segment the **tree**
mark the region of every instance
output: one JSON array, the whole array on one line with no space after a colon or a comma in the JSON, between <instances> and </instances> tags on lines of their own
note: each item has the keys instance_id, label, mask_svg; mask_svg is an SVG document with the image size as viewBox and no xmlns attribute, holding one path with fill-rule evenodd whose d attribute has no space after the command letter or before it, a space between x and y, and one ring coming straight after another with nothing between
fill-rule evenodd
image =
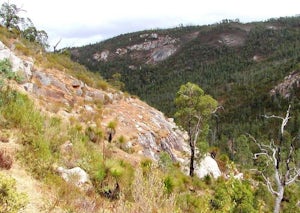
<instances>
[{"instance_id":1,"label":"tree","mask_svg":"<svg viewBox=\"0 0 300 213\"><path fill-rule=\"evenodd\" d=\"M48 42L47 44L48 37L47 33L43 30L38 30L33 25L25 29L22 33L23 37L31 42L35 42L39 44L43 47L45 48L49 47Z\"/></svg>"},{"instance_id":2,"label":"tree","mask_svg":"<svg viewBox=\"0 0 300 213\"><path fill-rule=\"evenodd\" d=\"M189 138L189 143L191 152L190 163L190 176L194 176L194 164L196 143L199 141L199 137L201 133L205 133L203 131L208 124L208 120L213 111L217 109L217 101L210 96L205 94L204 91L197 85L189 82L186 84L181 86L175 97L175 103L177 110L175 114L175 119L176 117L178 123L187 131Z\"/></svg>"},{"instance_id":3,"label":"tree","mask_svg":"<svg viewBox=\"0 0 300 213\"><path fill-rule=\"evenodd\" d=\"M0 12L1 23L8 29L10 29L14 28L19 29L18 25L23 19L17 15L23 10L20 8L18 8L15 4L11 4L8 2L6 2L2 4Z\"/></svg>"},{"instance_id":4,"label":"tree","mask_svg":"<svg viewBox=\"0 0 300 213\"><path fill-rule=\"evenodd\" d=\"M274 115L270 116L264 116L267 118L273 118L282 120L279 135L279 140L276 144L273 139L268 145L262 143L258 143L256 139L252 136L250 136L259 148L260 152L254 154L254 159L258 159L258 158L263 156L266 161L265 168L261 172L262 176L265 181L269 191L275 196L274 213L279 213L281 203L283 199L285 188L296 181L300 175L300 168L295 159L296 150L294 144L294 140L288 141L286 135L285 128L290 118L290 105L287 111L285 117L277 116ZM270 169L272 170L270 173Z\"/></svg>"},{"instance_id":5,"label":"tree","mask_svg":"<svg viewBox=\"0 0 300 213\"><path fill-rule=\"evenodd\" d=\"M14 4L10 4L9 2L6 2L2 4L0 12L1 23L8 29L16 29L21 32L21 33L23 37L31 42L35 42L39 44L44 48L48 48L49 46L47 42L48 38L48 37L47 33L43 30L37 30L32 21L28 18L23 18L17 15L23 10L19 8Z\"/></svg>"}]
</instances>

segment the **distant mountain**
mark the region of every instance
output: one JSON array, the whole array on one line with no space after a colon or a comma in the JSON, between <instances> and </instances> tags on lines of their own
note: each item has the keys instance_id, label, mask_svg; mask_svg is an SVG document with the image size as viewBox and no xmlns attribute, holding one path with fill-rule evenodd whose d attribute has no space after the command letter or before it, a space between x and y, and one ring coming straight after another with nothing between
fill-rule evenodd
<instances>
[{"instance_id":1,"label":"distant mountain","mask_svg":"<svg viewBox=\"0 0 300 213\"><path fill-rule=\"evenodd\" d=\"M174 106L173 102L175 94L181 85L189 81L198 84L208 93L218 100L225 110L219 114L220 121L218 138L230 138L242 132L247 132L253 130L257 133L256 126L251 124L255 121L258 126L263 125L261 114L282 111L287 108L287 102L292 101L297 109L299 108L299 84L294 84L291 88L290 97L282 96L273 89L284 80L286 76L299 71L300 57L300 17L285 17L287 18L271 19L265 22L259 22L243 24L236 21L224 20L218 24L203 26L188 26L169 29L149 30L121 35L99 43L71 49L72 58L95 72L100 72L103 77L112 81L121 81L126 84L124 89L141 98L170 116L174 114ZM232 126L233 122L238 126L239 130Z\"/></svg>"}]
</instances>

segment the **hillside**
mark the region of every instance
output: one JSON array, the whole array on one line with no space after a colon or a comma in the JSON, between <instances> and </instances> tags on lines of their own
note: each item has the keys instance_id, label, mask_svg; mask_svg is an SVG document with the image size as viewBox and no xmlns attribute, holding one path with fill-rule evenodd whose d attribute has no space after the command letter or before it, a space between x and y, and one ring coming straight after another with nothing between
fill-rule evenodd
<instances>
[{"instance_id":1,"label":"hillside","mask_svg":"<svg viewBox=\"0 0 300 213\"><path fill-rule=\"evenodd\" d=\"M259 170L266 169L271 178L273 170L265 158L253 159L250 141L252 136L242 136L237 139L238 146L234 147L234 158L221 149L212 144L205 151L196 149L195 176L191 177L188 173L191 153L186 132L175 124L173 119L132 95L117 89L124 87L121 76L117 74L106 82L99 74L91 72L83 66L72 61L68 51L57 53L47 53L42 43L25 39L18 30L8 30L0 25L0 212L89 212L146 212L270 212L274 209L275 197L271 193ZM136 57L136 64L131 64L130 69L137 72L147 67L155 70L179 54L182 49L198 39L201 34L197 27L190 27L178 32L176 28L171 36L167 30L161 38L159 33L146 32L136 33L136 37L146 43L142 45L131 43L132 39L126 41ZM294 119L297 106L293 105L291 112L292 121L284 135L284 141L291 142L291 152L283 146L281 158L285 160L286 153L291 162L286 161L282 165L293 168L284 177L293 178L292 184L300 174L299 166L299 137L292 138L298 131L297 118ZM299 74L297 69L269 90L268 95L279 94L287 98L295 97L294 89L299 85ZM300 186L297 182L288 186L288 178L284 196L279 204L283 212L299 212ZM239 123L219 122L218 118L223 119L229 109L225 107L211 122L212 130L206 124L200 130L218 133L218 126L223 132L226 124L233 128L239 129ZM116 58L125 56L128 48L118 48L117 54L122 56L110 55L109 51L101 51L93 56L95 60L117 65ZM235 48L243 43L243 39L232 39L225 36L223 41ZM265 128L278 127L280 122L265 122ZM141 48L150 51L140 54ZM281 116L287 108L282 106ZM230 149L230 140L225 143ZM119 46L115 40L112 45ZM272 137L264 133L263 137ZM207 145L206 139L200 138ZM203 27L204 32L210 28ZM240 163L236 165L231 159ZM184 45L178 41L185 41ZM206 116L210 118L210 111Z\"/></svg>"},{"instance_id":2,"label":"hillside","mask_svg":"<svg viewBox=\"0 0 300 213\"><path fill-rule=\"evenodd\" d=\"M194 179L188 176L190 150L188 146L186 133L176 125L172 119L135 97L113 88L98 75L90 72L80 65L73 62L66 53L56 54L45 52L40 44L28 41L17 34L0 27L0 180L0 212L147 212L185 212L209 211L210 207L209 201L213 196L214 189L211 185L215 177L235 175L239 172L228 160L206 156L203 161L197 157ZM227 180L246 191L251 190L238 179L227 178L213 184L224 187ZM222 166L222 174L219 168L216 159ZM194 201L193 207L188 206ZM207 180L201 180L204 176Z\"/></svg>"},{"instance_id":3,"label":"hillside","mask_svg":"<svg viewBox=\"0 0 300 213\"><path fill-rule=\"evenodd\" d=\"M180 86L189 81L197 84L216 99L225 109L219 113L218 121L213 121L216 134L209 139L211 144L221 147L226 151L227 141L236 139L239 135L248 132L258 135L268 129L269 134L276 135L264 122L261 115L268 113L279 113L285 110L289 102L293 102L294 113L299 114L299 87L295 83L288 87L290 92L288 97L277 92L274 93L274 89L283 82L285 77L299 73L300 33L300 17L286 17L288 18L271 19L265 22L260 22L243 24L236 21L225 20L217 24L205 26L195 26L179 27L171 29L151 30L125 34L96 44L70 49L73 60L77 61L92 70L100 73L105 78L112 82L121 80L125 85L124 90L136 95L151 105L161 110L169 116L174 116L174 97ZM299 125L299 120L293 121Z\"/></svg>"}]
</instances>

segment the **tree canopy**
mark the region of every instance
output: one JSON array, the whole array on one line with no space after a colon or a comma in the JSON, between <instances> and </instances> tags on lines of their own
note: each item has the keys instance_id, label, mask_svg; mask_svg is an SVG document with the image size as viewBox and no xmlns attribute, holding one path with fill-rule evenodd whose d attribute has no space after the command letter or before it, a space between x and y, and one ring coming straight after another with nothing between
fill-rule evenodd
<instances>
[{"instance_id":1,"label":"tree canopy","mask_svg":"<svg viewBox=\"0 0 300 213\"><path fill-rule=\"evenodd\" d=\"M189 82L184 85L182 85L176 95L175 102L177 109L175 116L178 122L188 133L189 139L189 143L191 150L190 175L193 176L194 170L194 163L196 143L201 139L204 139L207 134L208 124L208 120L211 114L217 107L217 101L210 96L205 94L204 91L197 85Z\"/></svg>"}]
</instances>

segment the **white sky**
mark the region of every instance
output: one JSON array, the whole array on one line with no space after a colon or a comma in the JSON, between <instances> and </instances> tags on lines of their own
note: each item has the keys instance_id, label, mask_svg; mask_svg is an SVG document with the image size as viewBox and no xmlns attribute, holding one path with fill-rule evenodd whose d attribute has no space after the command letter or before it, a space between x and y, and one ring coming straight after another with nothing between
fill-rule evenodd
<instances>
[{"instance_id":1,"label":"white sky","mask_svg":"<svg viewBox=\"0 0 300 213\"><path fill-rule=\"evenodd\" d=\"M19 16L30 18L38 30L45 30L49 36L49 42L52 47L61 37L62 40L58 48L69 46L80 46L86 44L93 43L125 33L148 29L165 28L179 26L180 24L187 25L198 25L211 24L219 22L223 19L234 19L239 18L241 22L258 21L263 21L272 18L287 16L293 16L300 13L300 0L249 0L245 1L239 0L149 0L71 0L10 0L9 2L15 4L27 11ZM1 4L7 0L0 0Z\"/></svg>"}]
</instances>

